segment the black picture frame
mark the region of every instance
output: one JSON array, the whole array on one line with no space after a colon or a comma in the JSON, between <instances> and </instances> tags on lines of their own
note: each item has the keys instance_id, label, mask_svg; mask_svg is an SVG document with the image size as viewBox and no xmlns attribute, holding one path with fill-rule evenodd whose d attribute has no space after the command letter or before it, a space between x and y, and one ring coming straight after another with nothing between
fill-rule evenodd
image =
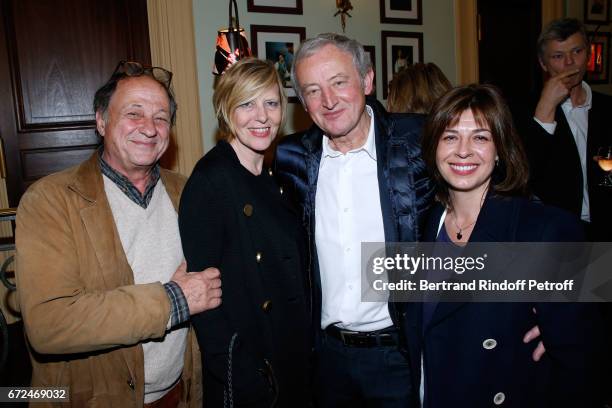
<instances>
[{"instance_id":1,"label":"black picture frame","mask_svg":"<svg viewBox=\"0 0 612 408\"><path fill-rule=\"evenodd\" d=\"M382 79L383 85L383 98L386 99L388 94L388 89L389 83L395 73L404 65L411 64L424 61L423 37L423 33L417 32L385 31L381 31L381 36L383 67Z\"/></svg>"},{"instance_id":2,"label":"black picture frame","mask_svg":"<svg viewBox=\"0 0 612 408\"><path fill-rule=\"evenodd\" d=\"M584 23L588 24L599 25L606 25L610 23L610 8L611 0L584 0Z\"/></svg>"},{"instance_id":3,"label":"black picture frame","mask_svg":"<svg viewBox=\"0 0 612 408\"><path fill-rule=\"evenodd\" d=\"M406 24L411 24L422 25L422 0L380 0L380 17L381 23Z\"/></svg>"},{"instance_id":4,"label":"black picture frame","mask_svg":"<svg viewBox=\"0 0 612 408\"><path fill-rule=\"evenodd\" d=\"M279 70L279 74L283 80L285 92L289 102L294 103L299 102L288 76L290 72L294 53L297 49L302 41L306 39L306 31L305 27L274 26L266 25L251 25L250 28L252 53L259 58L268 60L280 64L280 56L283 55L284 68Z\"/></svg>"},{"instance_id":5,"label":"black picture frame","mask_svg":"<svg viewBox=\"0 0 612 408\"><path fill-rule=\"evenodd\" d=\"M297 14L299 15L303 14L303 0L247 0L247 11L250 12L268 13L281 14Z\"/></svg>"},{"instance_id":6,"label":"black picture frame","mask_svg":"<svg viewBox=\"0 0 612 408\"><path fill-rule=\"evenodd\" d=\"M373 71L374 71L373 88L372 92L371 93L372 96L376 97L377 93L376 82L376 53L375 46L371 45L364 45L363 47L366 53L369 54L370 59Z\"/></svg>"}]
</instances>

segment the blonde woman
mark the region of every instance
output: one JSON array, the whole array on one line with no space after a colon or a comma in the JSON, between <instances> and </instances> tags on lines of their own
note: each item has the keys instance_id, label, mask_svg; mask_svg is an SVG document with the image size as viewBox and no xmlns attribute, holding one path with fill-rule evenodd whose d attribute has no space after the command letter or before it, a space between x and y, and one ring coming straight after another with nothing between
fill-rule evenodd
<instances>
[{"instance_id":1,"label":"blonde woman","mask_svg":"<svg viewBox=\"0 0 612 408\"><path fill-rule=\"evenodd\" d=\"M276 184L272 172L264 167L264 154L278 134L285 113L286 101L276 69L270 63L251 58L237 62L221 77L213 96L213 103L220 129L227 136L198 162L182 194L179 221L184 253L190 269L200 265L213 265L221 270L222 290L222 305L211 313L203 313L192 318L203 357L205 406L298 407L309 402L310 321L305 270L304 235L296 214Z\"/></svg>"}]
</instances>

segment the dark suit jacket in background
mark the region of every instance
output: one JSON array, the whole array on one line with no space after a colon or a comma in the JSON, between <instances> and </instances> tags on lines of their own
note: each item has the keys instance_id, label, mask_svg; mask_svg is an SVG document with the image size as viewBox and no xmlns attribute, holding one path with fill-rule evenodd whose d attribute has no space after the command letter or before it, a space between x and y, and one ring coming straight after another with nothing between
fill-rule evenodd
<instances>
[{"instance_id":1,"label":"dark suit jacket in background","mask_svg":"<svg viewBox=\"0 0 612 408\"><path fill-rule=\"evenodd\" d=\"M534 407L592 407L595 396L597 374L593 369L596 352L601 350L601 337L597 337L601 317L597 309L590 304L529 303L438 303L424 331L422 325L423 303L399 303L404 310L402 328L407 338L412 372L416 382L420 381L420 366L422 353L427 385L425 408L465 407L476 408L494 406L494 396L501 392L506 399L501 406L521 408ZM576 218L563 211L531 202L521 198L502 198L489 196L482 208L469 242L537 242L578 241L582 239L582 229ZM523 344L523 335L536 324L539 325L547 352L539 363L533 362L531 355L537 343ZM435 241L443 207L438 205L432 210L425 232L425 241ZM494 339L498 344L492 349L486 349L482 343L488 339ZM537 315L532 312L532 307L537 307Z\"/></svg>"},{"instance_id":2,"label":"dark suit jacket in background","mask_svg":"<svg viewBox=\"0 0 612 408\"><path fill-rule=\"evenodd\" d=\"M535 103L531 111L522 113L522 117L518 118L519 129L527 150L530 168L530 180L533 191L544 203L566 209L580 217L583 197L583 182L579 156L575 141L560 104L556 109L555 118L557 124L554 135L549 134L533 119ZM594 235L586 237L591 240L604 241L612 241L612 189L598 186L605 176L604 172L593 159L599 147L612 145L612 96L592 91L592 104L588 117L587 151L586 156L588 186L591 220Z\"/></svg>"},{"instance_id":3,"label":"dark suit jacket in background","mask_svg":"<svg viewBox=\"0 0 612 408\"><path fill-rule=\"evenodd\" d=\"M233 335L238 333L232 352L232 378L234 406L269 407L274 397L273 383L277 382L280 393L277 407L299 407L307 404L309 397L309 360L311 349L311 334L305 269L306 263L305 235L296 214L284 198L270 173L265 168L260 176L254 176L241 165L232 147L227 143L222 141L199 161L186 185L181 198L179 224L184 252L190 271L199 271L208 267L220 268L223 294L221 307L192 317L203 356L204 378L204 406L214 408L223 406L223 393L228 387L229 352Z\"/></svg>"}]
</instances>

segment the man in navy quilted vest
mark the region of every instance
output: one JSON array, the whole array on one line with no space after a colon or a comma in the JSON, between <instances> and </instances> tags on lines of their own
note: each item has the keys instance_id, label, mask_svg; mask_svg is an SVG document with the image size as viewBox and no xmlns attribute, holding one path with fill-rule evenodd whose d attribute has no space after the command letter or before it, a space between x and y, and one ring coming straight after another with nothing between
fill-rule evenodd
<instances>
[{"instance_id":1,"label":"man in navy quilted vest","mask_svg":"<svg viewBox=\"0 0 612 408\"><path fill-rule=\"evenodd\" d=\"M319 328L315 333L316 393L320 407L370 406L383 407L406 407L418 402L418 390L411 382L406 350L402 349L396 325L398 317L391 302L363 302L361 298L361 242L417 241L420 237L423 217L433 196L433 187L426 173L419 146L423 120L422 115L404 114L388 114L376 99L365 96L372 91L374 74L368 57L360 43L338 34L323 34L304 42L294 57L292 80L297 94L314 123L307 131L286 137L279 145L276 157L276 174L285 192L294 195L303 210L303 220L308 233L311 258L310 272L313 301L313 326Z\"/></svg>"}]
</instances>

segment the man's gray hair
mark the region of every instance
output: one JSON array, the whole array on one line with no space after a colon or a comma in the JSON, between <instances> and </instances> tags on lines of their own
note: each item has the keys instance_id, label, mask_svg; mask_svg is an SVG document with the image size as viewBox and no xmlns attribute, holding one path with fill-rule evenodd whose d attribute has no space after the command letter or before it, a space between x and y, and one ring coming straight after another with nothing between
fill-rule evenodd
<instances>
[{"instance_id":1,"label":"man's gray hair","mask_svg":"<svg viewBox=\"0 0 612 408\"><path fill-rule=\"evenodd\" d=\"M581 34L584 40L588 53L590 53L589 42L584 25L577 19L572 18L561 18L563 19L552 20L543 30L538 39L537 46L538 56L540 60L544 60L545 53L548 42L553 41L564 41L571 36L577 33Z\"/></svg>"},{"instance_id":2,"label":"man's gray hair","mask_svg":"<svg viewBox=\"0 0 612 408\"><path fill-rule=\"evenodd\" d=\"M313 38L308 39L302 42L294 57L293 63L291 69L291 77L292 83L297 95L302 103L304 103L301 87L296 75L296 66L301 60L309 57L315 54L322 48L328 45L333 45L342 51L347 53L352 56L354 65L359 73L363 86L365 86L365 77L372 67L369 55L364 50L363 46L357 41L340 34L334 33L322 33Z\"/></svg>"}]
</instances>

